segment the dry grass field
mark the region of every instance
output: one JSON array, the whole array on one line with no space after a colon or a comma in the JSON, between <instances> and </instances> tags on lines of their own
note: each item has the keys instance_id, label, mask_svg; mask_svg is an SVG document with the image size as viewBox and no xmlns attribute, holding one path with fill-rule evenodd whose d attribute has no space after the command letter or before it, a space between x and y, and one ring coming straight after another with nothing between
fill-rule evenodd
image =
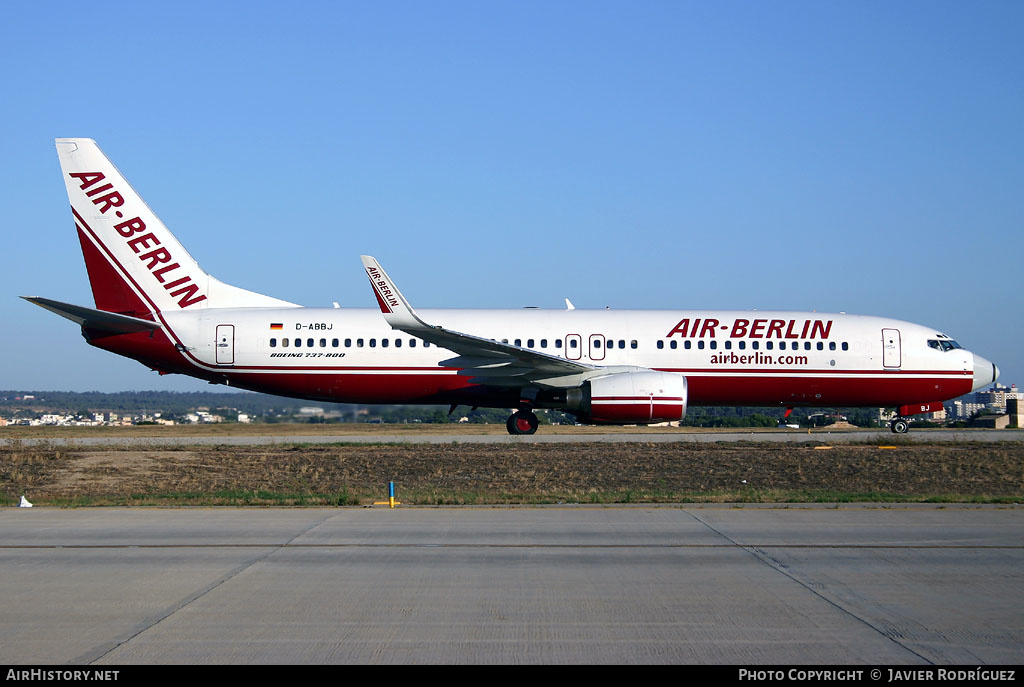
<instances>
[{"instance_id":1,"label":"dry grass field","mask_svg":"<svg viewBox=\"0 0 1024 687\"><path fill-rule=\"evenodd\" d=\"M78 447L24 444L15 439L0 447L0 503L13 506L22 494L38 505L366 505L387 496L387 482L396 481L399 500L408 504L588 503L937 501L1014 503L1024 499L1024 443L904 443L888 449L872 444L837 444L826 450L809 446L762 442L682 443L474 444L281 444L268 446Z\"/></svg>"}]
</instances>

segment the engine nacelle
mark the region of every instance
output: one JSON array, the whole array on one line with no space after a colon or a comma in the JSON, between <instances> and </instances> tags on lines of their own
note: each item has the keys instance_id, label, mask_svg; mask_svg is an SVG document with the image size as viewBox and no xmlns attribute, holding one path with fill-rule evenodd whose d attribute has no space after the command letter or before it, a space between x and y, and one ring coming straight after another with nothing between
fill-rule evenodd
<instances>
[{"instance_id":1,"label":"engine nacelle","mask_svg":"<svg viewBox=\"0 0 1024 687\"><path fill-rule=\"evenodd\" d=\"M685 416L687 404L687 381L684 376L672 373L652 371L617 373L590 379L574 392L569 394L569 409L578 412L582 420L598 423L617 424L647 424L680 420Z\"/></svg>"}]
</instances>

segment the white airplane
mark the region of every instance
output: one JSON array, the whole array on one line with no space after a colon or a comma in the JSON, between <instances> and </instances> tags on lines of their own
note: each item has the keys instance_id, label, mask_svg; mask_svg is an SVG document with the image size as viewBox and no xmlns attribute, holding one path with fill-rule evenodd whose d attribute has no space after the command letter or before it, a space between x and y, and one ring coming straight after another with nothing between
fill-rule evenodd
<instances>
[{"instance_id":1,"label":"white airplane","mask_svg":"<svg viewBox=\"0 0 1024 687\"><path fill-rule=\"evenodd\" d=\"M534 409L559 409L594 424L646 424L683 419L688 405L782 406L844 406L896 407L898 414L891 431L907 432L909 415L942 409L942 402L991 384L999 375L997 367L933 328L896 320L858 315L763 311L577 310L566 300L567 310L414 310L378 262L368 255L361 258L380 309L308 308L226 284L205 273L91 139L57 139L56 145L96 305L89 308L36 297L26 299L79 324L89 344L134 359L163 374L179 373L226 385L290 397L349 403L447 404L517 409L506 422L510 434L533 434L539 425Z\"/></svg>"}]
</instances>

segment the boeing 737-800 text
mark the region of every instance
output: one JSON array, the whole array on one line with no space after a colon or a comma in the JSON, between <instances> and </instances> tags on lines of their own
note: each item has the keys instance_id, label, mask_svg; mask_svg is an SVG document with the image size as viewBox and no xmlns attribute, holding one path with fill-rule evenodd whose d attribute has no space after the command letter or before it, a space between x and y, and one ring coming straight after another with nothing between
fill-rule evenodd
<instances>
[{"instance_id":1,"label":"boeing 737-800 text","mask_svg":"<svg viewBox=\"0 0 1024 687\"><path fill-rule=\"evenodd\" d=\"M892 431L906 432L908 415L941 409L941 402L990 384L999 375L996 366L931 327L878 317L800 312L633 310L562 310L414 310L379 263L366 255L361 259L380 309L308 308L223 283L204 271L90 139L59 139L55 142L96 305L94 309L31 296L28 300L77 323L89 344L139 361L161 373L179 373L240 388L299 398L351 403L449 404L516 409L507 422L510 434L534 433L538 423L534 409L560 409L586 423L645 424L682 419L690 405L807 406L873 406L898 408Z\"/></svg>"}]
</instances>

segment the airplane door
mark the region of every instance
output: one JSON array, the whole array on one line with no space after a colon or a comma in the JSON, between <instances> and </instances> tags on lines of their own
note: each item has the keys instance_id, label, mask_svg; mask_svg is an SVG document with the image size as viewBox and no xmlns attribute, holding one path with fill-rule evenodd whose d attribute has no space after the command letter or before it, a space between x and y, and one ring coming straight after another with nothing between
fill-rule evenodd
<instances>
[{"instance_id":1,"label":"airplane door","mask_svg":"<svg viewBox=\"0 0 1024 687\"><path fill-rule=\"evenodd\" d=\"M234 364L234 325L217 325L216 330L216 364Z\"/></svg>"},{"instance_id":2,"label":"airplane door","mask_svg":"<svg viewBox=\"0 0 1024 687\"><path fill-rule=\"evenodd\" d=\"M570 360L579 360L582 355L582 351L581 336L578 334L568 334L565 338L565 357Z\"/></svg>"},{"instance_id":3,"label":"airplane door","mask_svg":"<svg viewBox=\"0 0 1024 687\"><path fill-rule=\"evenodd\" d=\"M604 336L600 334L591 334L589 338L589 351L590 359L594 361L599 361L604 359L606 342Z\"/></svg>"},{"instance_id":4,"label":"airplane door","mask_svg":"<svg viewBox=\"0 0 1024 687\"><path fill-rule=\"evenodd\" d=\"M887 368L899 368L901 365L901 341L899 329L882 329L883 358L883 366Z\"/></svg>"}]
</instances>

